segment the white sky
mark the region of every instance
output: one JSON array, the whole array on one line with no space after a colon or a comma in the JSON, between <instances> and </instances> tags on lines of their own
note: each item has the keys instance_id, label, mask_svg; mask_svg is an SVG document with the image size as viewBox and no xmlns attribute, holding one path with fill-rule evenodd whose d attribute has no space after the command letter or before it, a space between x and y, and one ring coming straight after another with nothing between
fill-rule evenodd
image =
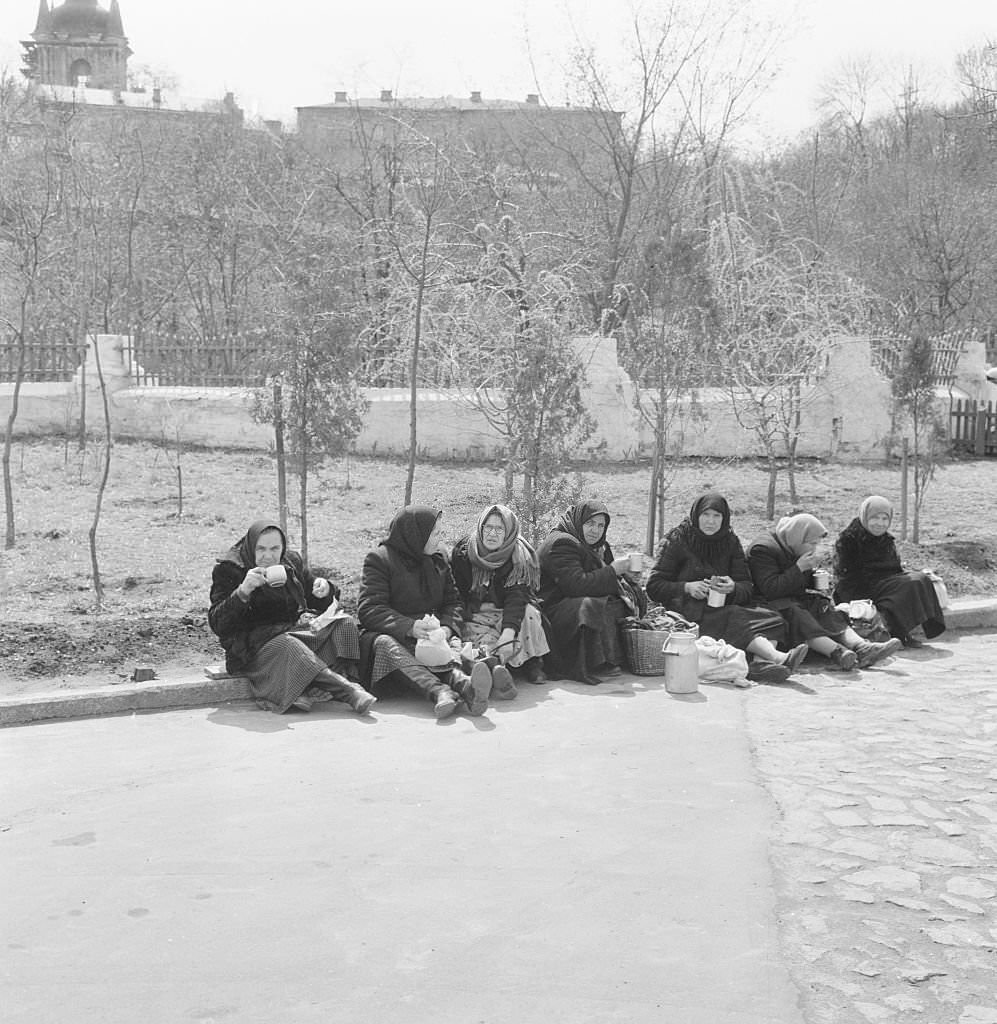
<instances>
[{"instance_id":1,"label":"white sky","mask_svg":"<svg viewBox=\"0 0 997 1024\"><path fill-rule=\"evenodd\" d=\"M616 21L629 19L631 0L313 0L119 0L124 27L134 53L130 63L165 69L179 77L184 94L215 99L231 89L248 113L291 120L294 106L331 101L336 88L367 97L389 87L402 96L466 95L475 88L486 97L523 99L528 92L539 92L554 105L564 101L564 58L577 32L597 46L606 45ZM802 130L815 121L813 101L820 82L846 60L868 55L893 65L913 62L925 81L942 88L953 79L953 58L961 51L997 39L996 0L753 0L752 10L769 10L785 28L788 37L780 58L784 71L755 113L770 134ZM0 0L0 65L16 72L20 66L20 43L34 28L39 0ZM685 0L695 9L709 0Z\"/></svg>"}]
</instances>

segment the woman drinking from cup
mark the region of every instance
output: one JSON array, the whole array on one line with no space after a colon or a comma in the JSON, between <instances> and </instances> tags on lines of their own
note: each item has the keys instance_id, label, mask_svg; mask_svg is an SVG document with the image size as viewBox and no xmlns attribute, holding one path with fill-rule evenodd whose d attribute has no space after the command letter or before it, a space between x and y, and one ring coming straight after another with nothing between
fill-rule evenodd
<instances>
[{"instance_id":1,"label":"woman drinking from cup","mask_svg":"<svg viewBox=\"0 0 997 1024\"><path fill-rule=\"evenodd\" d=\"M695 499L688 517L666 536L646 586L648 596L700 626L700 634L722 640L753 655L749 668L749 679L764 682L784 682L798 669L809 649L801 643L786 654L777 647L786 641L786 622L776 610L757 606L753 585L740 540L730 527L730 506L721 494L709 493Z\"/></svg>"},{"instance_id":2,"label":"woman drinking from cup","mask_svg":"<svg viewBox=\"0 0 997 1024\"><path fill-rule=\"evenodd\" d=\"M243 537L218 558L212 574L208 620L226 652L226 671L247 676L259 707L281 714L293 706L308 711L315 700L341 700L359 714L368 713L376 698L346 676L356 672L359 656L358 628L354 619L345 614L336 615L316 632L301 617L326 612L339 596L339 590L328 579L313 576L298 553L287 549L286 538L280 525L264 519L254 522Z\"/></svg>"},{"instance_id":3,"label":"woman drinking from cup","mask_svg":"<svg viewBox=\"0 0 997 1024\"><path fill-rule=\"evenodd\" d=\"M592 685L621 674L624 655L619 630L621 621L632 616L640 617L646 609L646 597L635 574L631 573L629 555L615 557L606 539L610 518L607 507L599 501L588 501L569 507L544 541L538 553L541 570L541 595L544 611L550 622L549 638L555 668L570 678Z\"/></svg>"},{"instance_id":4,"label":"woman drinking from cup","mask_svg":"<svg viewBox=\"0 0 997 1024\"><path fill-rule=\"evenodd\" d=\"M836 609L830 597L815 588L813 575L822 560L816 549L828 531L817 518L808 514L796 514L779 520L774 529L752 542L747 553L748 566L757 590L766 603L780 612L788 625L788 644L803 644L828 658L844 671L868 667L901 649L900 641L874 643L863 639L850 626L848 618Z\"/></svg>"},{"instance_id":5,"label":"woman drinking from cup","mask_svg":"<svg viewBox=\"0 0 997 1024\"><path fill-rule=\"evenodd\" d=\"M921 640L913 634L920 628L929 640L945 631L944 617L931 576L924 572L903 570L893 535L889 533L893 512L890 502L882 496L874 495L862 500L857 517L842 532L835 543L836 600L843 602L870 598L883 616L892 636L899 638L905 647L921 647Z\"/></svg>"},{"instance_id":6,"label":"woman drinking from cup","mask_svg":"<svg viewBox=\"0 0 997 1024\"><path fill-rule=\"evenodd\" d=\"M537 605L540 576L539 563L534 548L521 536L518 517L507 506L494 504L482 512L473 531L455 544L450 558L454 577L462 598L465 616L463 636L474 645L491 653L500 662L492 668L492 697L512 699L517 693L509 669L519 670L531 683L545 682L541 658L550 651Z\"/></svg>"}]
</instances>

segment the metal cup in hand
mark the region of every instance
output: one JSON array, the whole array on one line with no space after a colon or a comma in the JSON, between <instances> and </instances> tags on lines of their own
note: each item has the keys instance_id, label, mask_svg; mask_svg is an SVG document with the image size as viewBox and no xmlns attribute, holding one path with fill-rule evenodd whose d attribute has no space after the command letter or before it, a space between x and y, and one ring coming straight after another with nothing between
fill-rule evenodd
<instances>
[{"instance_id":1,"label":"metal cup in hand","mask_svg":"<svg viewBox=\"0 0 997 1024\"><path fill-rule=\"evenodd\" d=\"M264 575L267 584L272 587L281 587L285 585L287 580L287 575L285 567L281 564L276 564L265 568Z\"/></svg>"}]
</instances>

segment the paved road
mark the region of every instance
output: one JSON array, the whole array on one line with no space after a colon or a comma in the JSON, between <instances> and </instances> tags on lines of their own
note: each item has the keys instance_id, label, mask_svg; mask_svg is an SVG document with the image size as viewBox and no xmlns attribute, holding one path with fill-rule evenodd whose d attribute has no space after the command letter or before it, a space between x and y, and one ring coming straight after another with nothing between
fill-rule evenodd
<instances>
[{"instance_id":1,"label":"paved road","mask_svg":"<svg viewBox=\"0 0 997 1024\"><path fill-rule=\"evenodd\" d=\"M774 810L752 767L744 720L745 702L771 694L714 687L684 699L668 696L658 680L629 679L610 687L544 686L477 719L432 720L427 704L389 704L370 722L336 711L277 718L244 706L37 724L0 731L0 871L4 880L2 998L3 1024L172 1024L189 1020L206 1024L586 1024L802 1024L797 994L779 949L768 842Z\"/></svg>"},{"instance_id":2,"label":"paved road","mask_svg":"<svg viewBox=\"0 0 997 1024\"><path fill-rule=\"evenodd\" d=\"M929 650L905 652L890 663L853 679L829 674L804 679L808 687L769 688L749 694L747 715L758 769L780 812L771 847L778 881L778 905L788 963L800 991L808 1024L915 1024L997 1024L997 635L953 634Z\"/></svg>"},{"instance_id":3,"label":"paved road","mask_svg":"<svg viewBox=\"0 0 997 1024\"><path fill-rule=\"evenodd\" d=\"M403 1024L608 1022L682 1024L997 1024L997 677L997 635L957 635L858 676L810 670L799 685L735 690L713 685L688 700L667 696L656 680L629 679L611 688L540 687L480 718L435 723L419 704L388 704L372 723L338 712L278 718L242 706L34 725L0 731L0 868L4 882L3 1022L247 1022L372 1021Z\"/></svg>"}]
</instances>

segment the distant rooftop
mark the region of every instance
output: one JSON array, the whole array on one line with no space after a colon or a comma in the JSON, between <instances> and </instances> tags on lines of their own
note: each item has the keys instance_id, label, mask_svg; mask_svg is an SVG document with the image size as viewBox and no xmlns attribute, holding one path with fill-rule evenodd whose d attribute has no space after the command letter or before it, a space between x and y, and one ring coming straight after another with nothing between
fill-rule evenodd
<instances>
[{"instance_id":1,"label":"distant rooftop","mask_svg":"<svg viewBox=\"0 0 997 1024\"><path fill-rule=\"evenodd\" d=\"M186 96L155 88L148 91L135 91L98 89L81 86L39 84L34 87L39 97L55 102L67 104L185 112L215 113L228 112L235 113L238 109L230 92L224 99L210 99Z\"/></svg>"},{"instance_id":2,"label":"distant rooftop","mask_svg":"<svg viewBox=\"0 0 997 1024\"><path fill-rule=\"evenodd\" d=\"M333 102L297 106L296 110L315 110L340 108L387 109L458 111L534 109L542 105L538 94L528 94L524 101L483 98L480 92L473 92L467 97L447 96L433 98L415 97L394 97L390 90L383 90L379 97L361 97L349 98L347 92L336 92ZM549 107L545 105L542 109L563 111L584 109L568 107Z\"/></svg>"}]
</instances>

